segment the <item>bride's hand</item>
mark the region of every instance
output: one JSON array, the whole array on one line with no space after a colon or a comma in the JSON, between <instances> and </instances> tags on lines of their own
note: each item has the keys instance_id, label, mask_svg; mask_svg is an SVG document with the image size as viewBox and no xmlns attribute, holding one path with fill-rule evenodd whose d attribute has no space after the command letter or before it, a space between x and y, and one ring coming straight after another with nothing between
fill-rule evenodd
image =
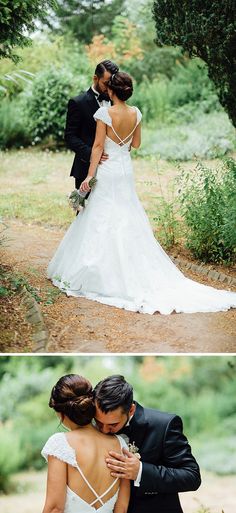
<instances>
[{"instance_id":1,"label":"bride's hand","mask_svg":"<svg viewBox=\"0 0 236 513\"><path fill-rule=\"evenodd\" d=\"M80 187L79 191L80 189L80 192L89 192L91 189L89 185L89 180L90 182L91 178L90 176L89 178L87 178L81 183Z\"/></svg>"}]
</instances>

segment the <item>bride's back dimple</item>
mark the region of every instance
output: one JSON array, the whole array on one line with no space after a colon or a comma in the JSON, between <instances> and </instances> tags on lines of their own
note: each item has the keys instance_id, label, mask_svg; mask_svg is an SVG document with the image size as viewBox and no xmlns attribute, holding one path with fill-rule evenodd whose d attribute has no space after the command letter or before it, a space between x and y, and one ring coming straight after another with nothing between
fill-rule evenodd
<instances>
[{"instance_id":1,"label":"bride's back dimple","mask_svg":"<svg viewBox=\"0 0 236 513\"><path fill-rule=\"evenodd\" d=\"M114 482L114 478L110 477L110 473L105 464L105 457L108 456L108 450L115 450L120 452L120 444L118 438L104 435L98 432L94 434L89 433L71 432L65 435L68 442L75 452L78 465L93 488L100 497ZM96 498L94 494L76 468L72 466L68 466L68 487L88 504L92 503ZM107 502L112 497L113 497L119 486L118 480L111 489L103 498L103 502ZM101 502L98 501L92 506L96 509L101 507Z\"/></svg>"}]
</instances>

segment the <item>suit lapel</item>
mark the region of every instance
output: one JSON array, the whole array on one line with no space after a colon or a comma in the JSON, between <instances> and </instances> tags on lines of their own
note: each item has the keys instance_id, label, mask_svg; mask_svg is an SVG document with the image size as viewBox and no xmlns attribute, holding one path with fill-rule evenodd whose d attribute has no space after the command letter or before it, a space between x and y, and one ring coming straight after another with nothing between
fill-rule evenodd
<instances>
[{"instance_id":1,"label":"suit lapel","mask_svg":"<svg viewBox=\"0 0 236 513\"><path fill-rule=\"evenodd\" d=\"M143 442L144 438L145 439L147 427L148 427L148 423L146 419L145 420L144 409L142 406L135 402L136 406L136 410L134 416L131 421L130 426L130 443L135 442L135 445L141 450Z\"/></svg>"},{"instance_id":2,"label":"suit lapel","mask_svg":"<svg viewBox=\"0 0 236 513\"><path fill-rule=\"evenodd\" d=\"M94 113L98 110L99 106L99 105L91 88L89 88L88 92L87 90L86 98L87 106L90 112L92 117L93 117ZM95 124L95 119L94 122Z\"/></svg>"}]
</instances>

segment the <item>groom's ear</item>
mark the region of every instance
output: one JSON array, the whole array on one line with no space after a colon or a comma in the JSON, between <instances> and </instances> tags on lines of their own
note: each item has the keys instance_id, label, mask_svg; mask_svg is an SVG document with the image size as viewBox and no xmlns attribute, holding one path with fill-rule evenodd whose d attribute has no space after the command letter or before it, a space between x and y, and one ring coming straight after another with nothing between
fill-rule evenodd
<instances>
[{"instance_id":1,"label":"groom's ear","mask_svg":"<svg viewBox=\"0 0 236 513\"><path fill-rule=\"evenodd\" d=\"M134 415L134 414L136 410L136 405L133 403L131 407L129 412L130 416Z\"/></svg>"}]
</instances>

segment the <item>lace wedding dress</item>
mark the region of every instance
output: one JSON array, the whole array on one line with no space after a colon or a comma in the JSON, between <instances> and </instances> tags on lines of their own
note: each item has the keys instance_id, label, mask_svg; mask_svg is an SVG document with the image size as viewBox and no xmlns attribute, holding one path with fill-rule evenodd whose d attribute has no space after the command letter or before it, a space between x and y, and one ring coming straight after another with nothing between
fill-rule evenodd
<instances>
[{"instance_id":1,"label":"lace wedding dress","mask_svg":"<svg viewBox=\"0 0 236 513\"><path fill-rule=\"evenodd\" d=\"M64 509L64 513L96 513L94 512L103 513L112 513L118 496L119 488L111 498L105 501L105 497L118 481L118 478L114 479L113 483L99 496L83 473L77 462L75 452L68 442L65 433L57 433L52 435L46 443L41 452L42 456L48 461L48 456L53 456L66 463L76 468L94 495L95 499L89 504L67 486L66 495L66 500ZM115 435L119 439L121 448L127 448L127 444L120 435ZM94 508L95 503L98 506ZM100 502L100 508L98 505Z\"/></svg>"},{"instance_id":2,"label":"lace wedding dress","mask_svg":"<svg viewBox=\"0 0 236 513\"><path fill-rule=\"evenodd\" d=\"M133 311L151 314L158 312L169 315L172 311L189 313L200 312L214 312L236 307L236 293L218 290L198 283L186 278L174 264L155 239L146 214L136 194L131 158L129 149L132 138L132 132L123 142L112 126L112 121L107 107L102 107L94 114L95 119L99 119L112 128L120 142L116 143L106 135L104 150L109 156L108 160L99 165L97 171L97 182L89 197L87 206L71 224L48 267L48 276L54 284L71 296L81 297ZM141 119L141 112L137 109L137 125Z\"/></svg>"}]
</instances>

